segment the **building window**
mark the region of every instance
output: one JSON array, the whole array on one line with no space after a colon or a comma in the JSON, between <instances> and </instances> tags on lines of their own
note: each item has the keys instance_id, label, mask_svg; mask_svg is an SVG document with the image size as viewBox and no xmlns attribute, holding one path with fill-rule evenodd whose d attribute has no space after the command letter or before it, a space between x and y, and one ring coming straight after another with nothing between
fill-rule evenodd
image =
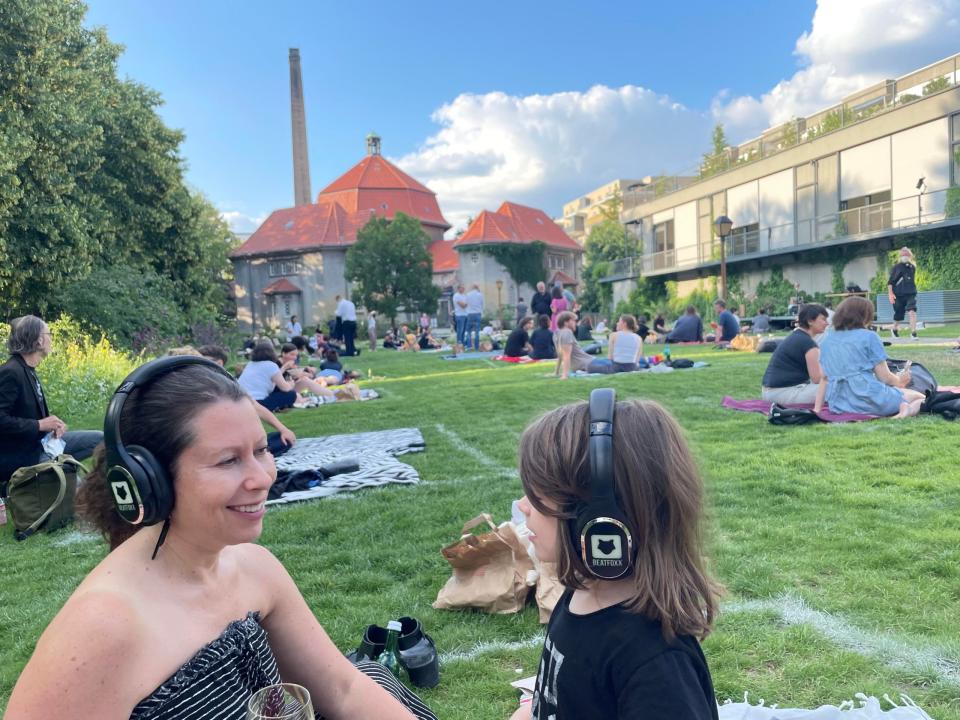
<instances>
[{"instance_id":1,"label":"building window","mask_svg":"<svg viewBox=\"0 0 960 720\"><path fill-rule=\"evenodd\" d=\"M658 253L660 252L671 251L674 249L674 222L672 219L653 226L654 236L654 251Z\"/></svg>"},{"instance_id":2,"label":"building window","mask_svg":"<svg viewBox=\"0 0 960 720\"><path fill-rule=\"evenodd\" d=\"M470 262L474 265L478 265L480 260L480 257L478 252L471 252L470 255Z\"/></svg>"},{"instance_id":3,"label":"building window","mask_svg":"<svg viewBox=\"0 0 960 720\"><path fill-rule=\"evenodd\" d=\"M302 266L299 258L282 258L270 262L269 267L269 276L274 277L294 275L299 275L302 271Z\"/></svg>"},{"instance_id":4,"label":"building window","mask_svg":"<svg viewBox=\"0 0 960 720\"><path fill-rule=\"evenodd\" d=\"M548 265L549 269L554 270L565 270L565 258L563 255L555 254L548 254Z\"/></svg>"},{"instance_id":5,"label":"building window","mask_svg":"<svg viewBox=\"0 0 960 720\"><path fill-rule=\"evenodd\" d=\"M759 252L759 223L752 223L738 227L732 228L728 241L728 253L732 255L741 255L751 253Z\"/></svg>"}]
</instances>

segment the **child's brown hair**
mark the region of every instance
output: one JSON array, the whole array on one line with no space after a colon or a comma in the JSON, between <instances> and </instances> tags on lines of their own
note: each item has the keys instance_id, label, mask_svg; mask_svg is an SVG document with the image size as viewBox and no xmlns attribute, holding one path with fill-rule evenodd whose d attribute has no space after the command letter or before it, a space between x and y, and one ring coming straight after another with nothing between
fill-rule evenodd
<instances>
[{"instance_id":1,"label":"child's brown hair","mask_svg":"<svg viewBox=\"0 0 960 720\"><path fill-rule=\"evenodd\" d=\"M644 399L617 402L614 425L614 484L617 503L627 519L637 552L632 576L637 590L625 606L659 622L668 640L679 634L703 638L708 634L716 615L721 587L708 575L701 549L701 519L703 512L703 483L678 423L659 404ZM519 463L522 485L529 501L540 513L558 518L558 576L566 587L583 589L590 574L575 550L567 520L574 518L577 506L591 496L588 448L589 408L585 401L552 410L527 427L520 440ZM553 511L543 503L544 498L560 507Z\"/></svg>"}]
</instances>

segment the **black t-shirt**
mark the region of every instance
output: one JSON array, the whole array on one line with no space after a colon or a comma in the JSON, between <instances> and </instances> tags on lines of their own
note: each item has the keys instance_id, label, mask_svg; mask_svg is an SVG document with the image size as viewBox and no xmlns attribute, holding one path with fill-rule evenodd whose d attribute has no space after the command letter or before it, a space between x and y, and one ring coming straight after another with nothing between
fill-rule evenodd
<instances>
[{"instance_id":1,"label":"black t-shirt","mask_svg":"<svg viewBox=\"0 0 960 720\"><path fill-rule=\"evenodd\" d=\"M899 262L893 267L888 281L888 285L892 286L895 296L915 295L918 291L915 282L916 267L910 263Z\"/></svg>"},{"instance_id":2,"label":"black t-shirt","mask_svg":"<svg viewBox=\"0 0 960 720\"><path fill-rule=\"evenodd\" d=\"M772 388L790 387L810 382L806 361L806 353L811 349L819 347L808 333L800 329L796 329L778 345L770 360L762 380L762 386Z\"/></svg>"},{"instance_id":3,"label":"black t-shirt","mask_svg":"<svg viewBox=\"0 0 960 720\"><path fill-rule=\"evenodd\" d=\"M536 292L531 301L531 308L534 313L538 315L544 314L549 316L551 313L551 296L546 293L542 293Z\"/></svg>"},{"instance_id":4,"label":"black t-shirt","mask_svg":"<svg viewBox=\"0 0 960 720\"><path fill-rule=\"evenodd\" d=\"M576 615L568 611L572 590L565 590L550 619L536 682L532 710L533 720L717 720L718 711L709 670L698 641L688 636L679 636L670 644L664 639L660 624L617 605L586 615Z\"/></svg>"},{"instance_id":5,"label":"black t-shirt","mask_svg":"<svg viewBox=\"0 0 960 720\"><path fill-rule=\"evenodd\" d=\"M650 331L648 327L645 323L641 322L638 325L637 333L641 338L645 339L649 335Z\"/></svg>"},{"instance_id":6,"label":"black t-shirt","mask_svg":"<svg viewBox=\"0 0 960 720\"><path fill-rule=\"evenodd\" d=\"M552 359L556 358L556 353L553 338L553 332L547 328L538 328L533 333L530 339L532 349L530 356L535 359Z\"/></svg>"},{"instance_id":7,"label":"black t-shirt","mask_svg":"<svg viewBox=\"0 0 960 720\"><path fill-rule=\"evenodd\" d=\"M507 340L504 351L504 355L510 357L519 357L525 354L525 346L529 341L529 334L521 327L517 327L512 331Z\"/></svg>"},{"instance_id":8,"label":"black t-shirt","mask_svg":"<svg viewBox=\"0 0 960 720\"><path fill-rule=\"evenodd\" d=\"M665 327L665 319L661 317L657 317L654 321L654 330L658 333L662 333Z\"/></svg>"}]
</instances>

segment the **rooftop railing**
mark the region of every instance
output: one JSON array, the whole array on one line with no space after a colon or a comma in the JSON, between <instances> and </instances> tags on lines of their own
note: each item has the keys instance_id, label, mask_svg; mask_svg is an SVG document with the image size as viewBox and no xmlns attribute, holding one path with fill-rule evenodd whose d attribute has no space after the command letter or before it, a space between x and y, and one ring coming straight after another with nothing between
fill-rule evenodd
<instances>
[{"instance_id":1,"label":"rooftop railing","mask_svg":"<svg viewBox=\"0 0 960 720\"><path fill-rule=\"evenodd\" d=\"M688 186L737 168L866 120L876 115L951 89L960 83L960 53L895 79L884 80L845 98L841 103L804 118L796 118L768 130L758 137L727 148L724 152L710 157L708 161L680 174L659 176L654 182L655 192L639 193L628 200L628 192L624 193L624 212Z\"/></svg>"},{"instance_id":2,"label":"rooftop railing","mask_svg":"<svg viewBox=\"0 0 960 720\"><path fill-rule=\"evenodd\" d=\"M784 224L747 230L735 229L726 239L726 259L731 262L799 250L807 250L820 246L867 240L881 234L903 231L950 220L960 223L960 186L916 194ZM627 278L680 270L718 263L720 258L720 239L715 237L696 244L620 259L613 262L609 275L601 280L607 282Z\"/></svg>"}]
</instances>

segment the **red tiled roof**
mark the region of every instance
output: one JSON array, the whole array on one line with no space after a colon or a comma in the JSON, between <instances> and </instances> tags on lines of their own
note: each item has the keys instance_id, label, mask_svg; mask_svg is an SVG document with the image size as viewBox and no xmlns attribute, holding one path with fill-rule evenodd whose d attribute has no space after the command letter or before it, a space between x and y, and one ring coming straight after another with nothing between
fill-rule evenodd
<instances>
[{"instance_id":1,"label":"red tiled roof","mask_svg":"<svg viewBox=\"0 0 960 720\"><path fill-rule=\"evenodd\" d=\"M466 231L454 242L455 246L497 243L509 243L528 244L534 241L540 241L551 247L567 249L582 253L583 249L541 210L505 201L496 212L482 211Z\"/></svg>"},{"instance_id":2,"label":"red tiled roof","mask_svg":"<svg viewBox=\"0 0 960 720\"><path fill-rule=\"evenodd\" d=\"M457 252L454 248L454 242L441 239L432 242L428 247L432 256L433 268L433 272L437 273L455 271L459 269L459 256Z\"/></svg>"},{"instance_id":3,"label":"red tiled roof","mask_svg":"<svg viewBox=\"0 0 960 720\"><path fill-rule=\"evenodd\" d=\"M447 230L450 226L442 215L434 193L378 155L369 155L318 194L317 203L274 211L244 243L229 254L235 258L283 252L303 252L324 247L349 246L356 242L356 234L373 216L391 218L401 212L418 219L421 223Z\"/></svg>"},{"instance_id":4,"label":"red tiled roof","mask_svg":"<svg viewBox=\"0 0 960 720\"><path fill-rule=\"evenodd\" d=\"M285 278L281 278L267 286L261 291L263 295L280 294L290 294L301 293L301 289L287 279Z\"/></svg>"},{"instance_id":5,"label":"red tiled roof","mask_svg":"<svg viewBox=\"0 0 960 720\"><path fill-rule=\"evenodd\" d=\"M549 284L554 284L559 281L562 285L577 285L577 281L563 271L557 270L553 276Z\"/></svg>"}]
</instances>

